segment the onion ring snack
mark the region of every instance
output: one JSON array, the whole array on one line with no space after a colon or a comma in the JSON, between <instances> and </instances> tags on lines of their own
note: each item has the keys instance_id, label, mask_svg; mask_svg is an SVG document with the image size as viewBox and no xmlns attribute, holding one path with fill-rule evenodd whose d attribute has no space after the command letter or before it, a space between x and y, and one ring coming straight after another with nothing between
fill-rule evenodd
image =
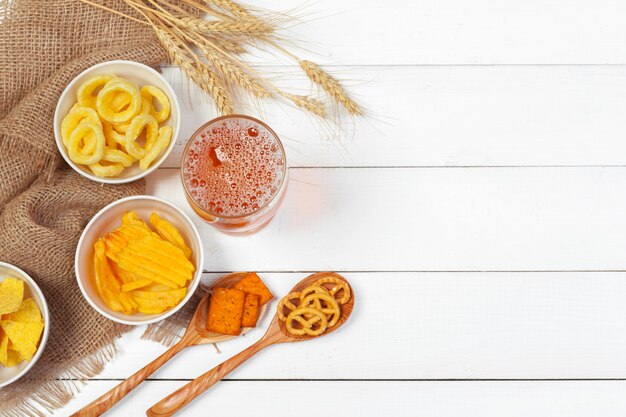
<instances>
[{"instance_id":1,"label":"onion ring snack","mask_svg":"<svg viewBox=\"0 0 626 417\"><path fill-rule=\"evenodd\" d=\"M139 87L131 81L113 74L104 74L91 77L79 87L76 96L76 102L61 121L60 131L62 142L66 149L70 160L74 163L87 166L95 176L102 178L118 177L128 168L138 161L140 170L146 171L168 149L174 133L169 125L159 126L159 123L166 122L171 112L171 106L168 96L159 88L149 85ZM159 111L154 108L153 101L158 104Z\"/></svg>"},{"instance_id":2,"label":"onion ring snack","mask_svg":"<svg viewBox=\"0 0 626 417\"><path fill-rule=\"evenodd\" d=\"M104 149L106 142L101 127L95 123L90 121L82 121L71 134L68 146L68 152L71 159L77 163L88 165L96 163L100 161L104 153ZM91 152L87 153L82 152L82 150L89 147L88 137L88 133L92 133L91 140L96 142L94 148Z\"/></svg>"},{"instance_id":3,"label":"onion ring snack","mask_svg":"<svg viewBox=\"0 0 626 417\"><path fill-rule=\"evenodd\" d=\"M97 98L92 94L97 90L102 88L111 80L116 76L112 74L104 74L92 77L80 86L77 92L77 101L79 105L83 107L87 107L91 108L95 110Z\"/></svg>"},{"instance_id":4,"label":"onion ring snack","mask_svg":"<svg viewBox=\"0 0 626 417\"><path fill-rule=\"evenodd\" d=\"M100 119L97 113L94 109L87 107L82 107L77 104L75 104L67 115L63 120L61 126L62 141L67 148L69 144L69 139L71 134L81 121L86 120L102 125Z\"/></svg>"},{"instance_id":5,"label":"onion ring snack","mask_svg":"<svg viewBox=\"0 0 626 417\"><path fill-rule=\"evenodd\" d=\"M145 156L149 148L156 143L158 136L158 125L154 117L148 114L141 114L133 119L125 135L125 147L128 153L135 158L140 159ZM141 146L136 142L144 129L146 136L146 142L144 147Z\"/></svg>"},{"instance_id":6,"label":"onion ring snack","mask_svg":"<svg viewBox=\"0 0 626 417\"><path fill-rule=\"evenodd\" d=\"M141 88L140 93L143 100L148 103L149 109L149 113L155 118L158 123L165 121L169 117L170 111L170 104L168 99L164 92L156 87L152 86L145 86ZM160 110L158 112L153 105L153 99L156 99L160 106ZM143 105L142 108L143 111Z\"/></svg>"},{"instance_id":7,"label":"onion ring snack","mask_svg":"<svg viewBox=\"0 0 626 417\"><path fill-rule=\"evenodd\" d=\"M132 118L138 114L141 108L141 98L138 87L126 79L114 78L106 84L98 94L96 101L96 108L101 118L106 121L113 123L124 123L129 122ZM130 103L123 110L117 111L112 107L112 100L118 93L127 93L130 97Z\"/></svg>"}]
</instances>

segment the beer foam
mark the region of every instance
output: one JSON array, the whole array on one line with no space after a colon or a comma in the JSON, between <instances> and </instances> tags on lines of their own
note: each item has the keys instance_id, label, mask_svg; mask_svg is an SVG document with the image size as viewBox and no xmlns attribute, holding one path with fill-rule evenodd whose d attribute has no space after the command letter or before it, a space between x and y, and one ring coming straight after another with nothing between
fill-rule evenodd
<instances>
[{"instance_id":1,"label":"beer foam","mask_svg":"<svg viewBox=\"0 0 626 417\"><path fill-rule=\"evenodd\" d=\"M281 146L274 134L265 127L252 120L241 118L221 120L207 126L190 139L191 141L183 158L183 180L192 199L207 212L220 216L238 217L251 214L261 209L271 201L281 187L284 177L285 157Z\"/></svg>"}]
</instances>

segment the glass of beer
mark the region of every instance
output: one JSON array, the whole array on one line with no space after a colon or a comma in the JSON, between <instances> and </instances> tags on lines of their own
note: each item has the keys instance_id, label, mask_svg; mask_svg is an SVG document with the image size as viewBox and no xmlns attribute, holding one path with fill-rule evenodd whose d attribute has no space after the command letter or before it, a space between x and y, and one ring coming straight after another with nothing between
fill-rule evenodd
<instances>
[{"instance_id":1,"label":"glass of beer","mask_svg":"<svg viewBox=\"0 0 626 417\"><path fill-rule=\"evenodd\" d=\"M273 218L284 197L288 181L288 172L284 148L279 138L271 128L257 119L243 115L230 115L216 118L201 126L188 141L182 158L181 169L182 180L187 199L194 210L201 218L222 232L234 235L246 235L254 233L266 226Z\"/></svg>"}]
</instances>

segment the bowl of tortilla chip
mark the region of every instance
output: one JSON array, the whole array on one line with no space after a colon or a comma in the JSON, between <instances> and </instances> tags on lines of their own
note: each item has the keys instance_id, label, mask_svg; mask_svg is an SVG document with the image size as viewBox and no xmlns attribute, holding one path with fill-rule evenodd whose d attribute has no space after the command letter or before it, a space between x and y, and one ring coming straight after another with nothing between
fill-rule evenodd
<instances>
[{"instance_id":1,"label":"bowl of tortilla chip","mask_svg":"<svg viewBox=\"0 0 626 417\"><path fill-rule=\"evenodd\" d=\"M48 307L42 292L34 280L26 273L20 269L7 263L0 262L0 388L11 384L27 373L34 365L40 357L44 349L48 337L50 321Z\"/></svg>"}]
</instances>

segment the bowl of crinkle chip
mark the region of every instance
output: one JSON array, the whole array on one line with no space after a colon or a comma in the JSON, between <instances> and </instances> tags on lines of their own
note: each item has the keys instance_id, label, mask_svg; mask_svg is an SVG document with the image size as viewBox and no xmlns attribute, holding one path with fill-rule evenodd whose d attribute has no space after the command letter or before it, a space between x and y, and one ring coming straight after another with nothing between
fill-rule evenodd
<instances>
[{"instance_id":1,"label":"bowl of crinkle chip","mask_svg":"<svg viewBox=\"0 0 626 417\"><path fill-rule=\"evenodd\" d=\"M48 308L43 294L36 282L25 272L15 266L0 261L0 387L6 386L16 381L28 372L39 359L44 349L48 337L50 320Z\"/></svg>"}]
</instances>

